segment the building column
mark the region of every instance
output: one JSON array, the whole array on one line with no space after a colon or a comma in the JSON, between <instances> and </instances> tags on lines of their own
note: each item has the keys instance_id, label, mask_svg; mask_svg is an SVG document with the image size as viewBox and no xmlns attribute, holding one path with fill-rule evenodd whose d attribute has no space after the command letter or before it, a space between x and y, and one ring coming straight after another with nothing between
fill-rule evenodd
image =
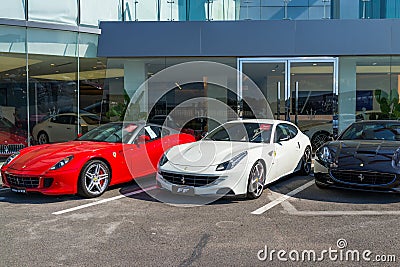
<instances>
[{"instance_id":1,"label":"building column","mask_svg":"<svg viewBox=\"0 0 400 267\"><path fill-rule=\"evenodd\" d=\"M339 129L339 133L345 129L350 124L355 121L356 111L356 58L339 58L339 88L338 99Z\"/></svg>"},{"instance_id":2,"label":"building column","mask_svg":"<svg viewBox=\"0 0 400 267\"><path fill-rule=\"evenodd\" d=\"M146 66L144 62L135 60L124 60L124 88L126 93L129 97L131 101L130 102L127 111L127 115L129 119L133 120L137 120L146 119L148 114L148 92L146 84L142 84L146 81Z\"/></svg>"}]
</instances>

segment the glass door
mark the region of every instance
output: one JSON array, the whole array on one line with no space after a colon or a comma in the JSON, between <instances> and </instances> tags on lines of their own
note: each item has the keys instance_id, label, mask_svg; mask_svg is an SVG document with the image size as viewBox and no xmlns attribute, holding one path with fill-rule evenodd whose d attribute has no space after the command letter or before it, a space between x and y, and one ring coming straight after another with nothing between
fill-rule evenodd
<instances>
[{"instance_id":1,"label":"glass door","mask_svg":"<svg viewBox=\"0 0 400 267\"><path fill-rule=\"evenodd\" d=\"M314 150L328 140L331 135L337 136L338 123L337 118L337 83L338 77L337 64L337 58L325 57L321 58L238 58L238 68L241 73L238 83L238 97L239 103L244 103L239 108L240 116L244 118L264 118L265 106L269 106L274 118L294 122L310 139ZM262 103L261 99L267 100Z\"/></svg>"},{"instance_id":2,"label":"glass door","mask_svg":"<svg viewBox=\"0 0 400 267\"><path fill-rule=\"evenodd\" d=\"M321 60L311 60L291 60L289 63L290 76L289 74L290 94L290 121L294 122L304 133L308 135L314 150L330 139L330 136L334 135L334 128L337 129L336 110L335 91L335 63L331 60L327 61Z\"/></svg>"},{"instance_id":3,"label":"glass door","mask_svg":"<svg viewBox=\"0 0 400 267\"><path fill-rule=\"evenodd\" d=\"M243 74L241 83L242 85L241 98L242 96L243 109L242 118L267 118L267 113L266 108L262 106L260 98L266 99L274 118L285 120L285 93L287 88L286 83L286 75L287 61L252 61L250 60L242 62L242 72Z\"/></svg>"}]
</instances>

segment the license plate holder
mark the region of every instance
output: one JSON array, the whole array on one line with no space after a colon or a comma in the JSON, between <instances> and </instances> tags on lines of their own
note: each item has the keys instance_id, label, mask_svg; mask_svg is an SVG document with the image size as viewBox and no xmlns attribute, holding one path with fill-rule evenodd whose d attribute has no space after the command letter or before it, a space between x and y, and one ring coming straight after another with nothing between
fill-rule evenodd
<instances>
[{"instance_id":1,"label":"license plate holder","mask_svg":"<svg viewBox=\"0 0 400 267\"><path fill-rule=\"evenodd\" d=\"M16 193L20 193L23 194L27 193L26 188L18 187L12 187L10 188L12 192Z\"/></svg>"},{"instance_id":2,"label":"license plate holder","mask_svg":"<svg viewBox=\"0 0 400 267\"><path fill-rule=\"evenodd\" d=\"M194 196L194 187L192 186L179 186L173 185L172 188L172 193L181 195Z\"/></svg>"}]
</instances>

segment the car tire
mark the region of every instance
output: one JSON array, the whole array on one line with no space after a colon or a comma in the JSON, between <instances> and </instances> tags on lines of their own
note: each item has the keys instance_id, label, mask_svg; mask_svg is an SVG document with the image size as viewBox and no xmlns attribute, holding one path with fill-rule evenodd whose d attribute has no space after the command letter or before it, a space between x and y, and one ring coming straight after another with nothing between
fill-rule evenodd
<instances>
[{"instance_id":1,"label":"car tire","mask_svg":"<svg viewBox=\"0 0 400 267\"><path fill-rule=\"evenodd\" d=\"M247 198L251 199L255 199L260 197L262 193L264 188L266 175L265 172L265 167L262 161L258 160L252 167L250 171L248 182L247 191Z\"/></svg>"},{"instance_id":2,"label":"car tire","mask_svg":"<svg viewBox=\"0 0 400 267\"><path fill-rule=\"evenodd\" d=\"M107 189L110 182L111 174L110 169L104 161L100 160L89 160L83 167L80 175L78 181L78 195L87 198L92 198L97 197L103 194Z\"/></svg>"},{"instance_id":3,"label":"car tire","mask_svg":"<svg viewBox=\"0 0 400 267\"><path fill-rule=\"evenodd\" d=\"M330 134L329 133L324 131L321 131L314 134L311 139L311 143L313 151L315 151L321 146L328 141L329 141Z\"/></svg>"},{"instance_id":4,"label":"car tire","mask_svg":"<svg viewBox=\"0 0 400 267\"><path fill-rule=\"evenodd\" d=\"M48 144L49 142L49 137L47 133L43 131L42 131L38 134L37 138L38 144Z\"/></svg>"},{"instance_id":5,"label":"car tire","mask_svg":"<svg viewBox=\"0 0 400 267\"><path fill-rule=\"evenodd\" d=\"M300 174L305 175L309 175L311 172L312 158L312 154L311 147L307 146L302 157L301 163Z\"/></svg>"}]
</instances>

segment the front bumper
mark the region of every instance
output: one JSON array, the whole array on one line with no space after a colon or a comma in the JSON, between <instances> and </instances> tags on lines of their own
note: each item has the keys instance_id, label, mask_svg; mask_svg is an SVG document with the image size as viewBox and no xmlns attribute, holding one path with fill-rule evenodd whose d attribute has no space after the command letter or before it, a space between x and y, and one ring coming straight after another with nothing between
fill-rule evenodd
<instances>
[{"instance_id":1,"label":"front bumper","mask_svg":"<svg viewBox=\"0 0 400 267\"><path fill-rule=\"evenodd\" d=\"M366 191L387 192L393 192L400 193L400 175L394 172L392 173L372 171L367 169L360 170L359 168L349 169L343 169L339 167L335 168L329 168L317 160L314 162L314 172L315 182L320 185L327 187L331 187ZM342 177L334 176L335 172L338 173L338 172L342 173ZM390 175L390 177L384 181L382 177Z\"/></svg>"},{"instance_id":2,"label":"front bumper","mask_svg":"<svg viewBox=\"0 0 400 267\"><path fill-rule=\"evenodd\" d=\"M79 172L78 170L72 170L54 171L41 174L29 172L25 172L13 170L1 170L1 175L3 187L9 187L12 191L20 193L38 192L47 195L73 194L77 194L77 184Z\"/></svg>"},{"instance_id":3,"label":"front bumper","mask_svg":"<svg viewBox=\"0 0 400 267\"><path fill-rule=\"evenodd\" d=\"M199 174L198 172L192 171L183 172L177 169L172 169L170 168L166 169L162 168L158 170L156 177L157 185L161 188L165 189L173 193L186 195L211 196L232 196L245 195L247 192L247 188L248 172L246 167L240 164L232 170L219 172L215 171L210 171L211 169L215 170L215 166L211 166L209 172ZM164 178L162 174L165 172L179 176L183 176L187 175L191 177L213 177L213 182L200 186L186 185L181 182L173 183Z\"/></svg>"}]
</instances>

